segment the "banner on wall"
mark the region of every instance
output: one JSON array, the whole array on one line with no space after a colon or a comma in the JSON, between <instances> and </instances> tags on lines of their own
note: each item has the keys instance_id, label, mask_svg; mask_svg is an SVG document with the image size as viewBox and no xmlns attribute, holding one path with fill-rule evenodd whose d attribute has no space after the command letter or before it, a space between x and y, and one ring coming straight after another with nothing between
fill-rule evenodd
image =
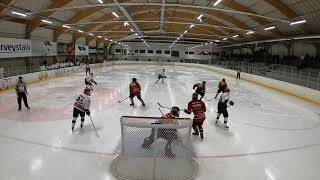
<instances>
[{"instance_id":1,"label":"banner on wall","mask_svg":"<svg viewBox=\"0 0 320 180\"><path fill-rule=\"evenodd\" d=\"M23 57L27 57L32 55L32 47L31 40L23 39L4 38L0 38L0 58L4 58Z\"/></svg>"},{"instance_id":2,"label":"banner on wall","mask_svg":"<svg viewBox=\"0 0 320 180\"><path fill-rule=\"evenodd\" d=\"M95 47L89 47L89 54L96 54L97 52L97 48Z\"/></svg>"},{"instance_id":3,"label":"banner on wall","mask_svg":"<svg viewBox=\"0 0 320 180\"><path fill-rule=\"evenodd\" d=\"M89 47L84 45L75 45L75 55L78 56L88 56L89 54Z\"/></svg>"},{"instance_id":4,"label":"banner on wall","mask_svg":"<svg viewBox=\"0 0 320 180\"><path fill-rule=\"evenodd\" d=\"M46 41L32 40L32 56L56 56L57 54L57 43L55 42Z\"/></svg>"}]
</instances>

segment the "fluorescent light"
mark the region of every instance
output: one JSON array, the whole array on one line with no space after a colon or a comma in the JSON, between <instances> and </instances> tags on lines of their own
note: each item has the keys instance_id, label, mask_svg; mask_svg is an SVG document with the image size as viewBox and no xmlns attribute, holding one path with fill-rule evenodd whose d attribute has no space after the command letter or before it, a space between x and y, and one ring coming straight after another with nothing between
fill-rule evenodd
<instances>
[{"instance_id":1,"label":"fluorescent light","mask_svg":"<svg viewBox=\"0 0 320 180\"><path fill-rule=\"evenodd\" d=\"M62 27L70 29L71 27L67 25L62 25Z\"/></svg>"},{"instance_id":2,"label":"fluorescent light","mask_svg":"<svg viewBox=\"0 0 320 180\"><path fill-rule=\"evenodd\" d=\"M13 11L12 10L12 14L18 15L24 17L28 16L26 14Z\"/></svg>"},{"instance_id":3,"label":"fluorescent light","mask_svg":"<svg viewBox=\"0 0 320 180\"><path fill-rule=\"evenodd\" d=\"M111 39L108 41L113 42L113 40Z\"/></svg>"},{"instance_id":4,"label":"fluorescent light","mask_svg":"<svg viewBox=\"0 0 320 180\"><path fill-rule=\"evenodd\" d=\"M119 16L114 12L111 13L116 17L119 18Z\"/></svg>"},{"instance_id":5,"label":"fluorescent light","mask_svg":"<svg viewBox=\"0 0 320 180\"><path fill-rule=\"evenodd\" d=\"M270 26L272 27L268 27L264 29L265 31L275 29L277 27L273 26Z\"/></svg>"},{"instance_id":6,"label":"fluorescent light","mask_svg":"<svg viewBox=\"0 0 320 180\"><path fill-rule=\"evenodd\" d=\"M48 24L52 24L52 22L47 20L43 20L45 19L41 20L43 22Z\"/></svg>"},{"instance_id":7,"label":"fluorescent light","mask_svg":"<svg viewBox=\"0 0 320 180\"><path fill-rule=\"evenodd\" d=\"M196 25L192 24L191 23L190 28L192 28Z\"/></svg>"},{"instance_id":8,"label":"fluorescent light","mask_svg":"<svg viewBox=\"0 0 320 180\"><path fill-rule=\"evenodd\" d=\"M101 36L97 36L99 38L103 38Z\"/></svg>"},{"instance_id":9,"label":"fluorescent light","mask_svg":"<svg viewBox=\"0 0 320 180\"><path fill-rule=\"evenodd\" d=\"M109 39L105 38L103 38L107 41Z\"/></svg>"},{"instance_id":10,"label":"fluorescent light","mask_svg":"<svg viewBox=\"0 0 320 180\"><path fill-rule=\"evenodd\" d=\"M211 45L213 42L210 42Z\"/></svg>"},{"instance_id":11,"label":"fluorescent light","mask_svg":"<svg viewBox=\"0 0 320 180\"><path fill-rule=\"evenodd\" d=\"M224 38L223 40L226 41L224 40L228 40L228 38Z\"/></svg>"},{"instance_id":12,"label":"fluorescent light","mask_svg":"<svg viewBox=\"0 0 320 180\"><path fill-rule=\"evenodd\" d=\"M306 20L299 20L301 21L291 22L290 25L295 25L299 24L306 23Z\"/></svg>"},{"instance_id":13,"label":"fluorescent light","mask_svg":"<svg viewBox=\"0 0 320 180\"><path fill-rule=\"evenodd\" d=\"M236 38L240 35L234 35L233 38Z\"/></svg>"},{"instance_id":14,"label":"fluorescent light","mask_svg":"<svg viewBox=\"0 0 320 180\"><path fill-rule=\"evenodd\" d=\"M124 24L125 28L128 24L129 25L127 21L125 21Z\"/></svg>"},{"instance_id":15,"label":"fluorescent light","mask_svg":"<svg viewBox=\"0 0 320 180\"><path fill-rule=\"evenodd\" d=\"M184 33L185 35L187 32L187 30L185 30Z\"/></svg>"},{"instance_id":16,"label":"fluorescent light","mask_svg":"<svg viewBox=\"0 0 320 180\"><path fill-rule=\"evenodd\" d=\"M184 36L182 35L179 37L182 38Z\"/></svg>"},{"instance_id":17,"label":"fluorescent light","mask_svg":"<svg viewBox=\"0 0 320 180\"><path fill-rule=\"evenodd\" d=\"M202 20L201 19L203 16L203 14L199 15L200 16L196 19Z\"/></svg>"},{"instance_id":18,"label":"fluorescent light","mask_svg":"<svg viewBox=\"0 0 320 180\"><path fill-rule=\"evenodd\" d=\"M83 33L85 31L79 30L77 30L78 32Z\"/></svg>"},{"instance_id":19,"label":"fluorescent light","mask_svg":"<svg viewBox=\"0 0 320 180\"><path fill-rule=\"evenodd\" d=\"M221 41L219 40L215 40L216 43L217 41L217 43Z\"/></svg>"},{"instance_id":20,"label":"fluorescent light","mask_svg":"<svg viewBox=\"0 0 320 180\"><path fill-rule=\"evenodd\" d=\"M99 3L103 4L103 1L102 0L98 0Z\"/></svg>"},{"instance_id":21,"label":"fluorescent light","mask_svg":"<svg viewBox=\"0 0 320 180\"><path fill-rule=\"evenodd\" d=\"M134 32L133 28L132 30L131 28L130 31Z\"/></svg>"},{"instance_id":22,"label":"fluorescent light","mask_svg":"<svg viewBox=\"0 0 320 180\"><path fill-rule=\"evenodd\" d=\"M248 31L246 34L250 35L248 34L254 34L254 31Z\"/></svg>"},{"instance_id":23,"label":"fluorescent light","mask_svg":"<svg viewBox=\"0 0 320 180\"><path fill-rule=\"evenodd\" d=\"M213 6L217 6L222 0L217 0L213 5Z\"/></svg>"},{"instance_id":24,"label":"fluorescent light","mask_svg":"<svg viewBox=\"0 0 320 180\"><path fill-rule=\"evenodd\" d=\"M90 33L89 34L90 36L94 36L94 34Z\"/></svg>"}]
</instances>

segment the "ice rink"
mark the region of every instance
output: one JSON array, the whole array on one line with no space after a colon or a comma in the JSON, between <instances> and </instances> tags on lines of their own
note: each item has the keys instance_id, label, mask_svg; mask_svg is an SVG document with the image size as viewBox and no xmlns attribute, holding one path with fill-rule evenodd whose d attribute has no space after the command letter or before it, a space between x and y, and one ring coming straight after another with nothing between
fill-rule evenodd
<instances>
[{"instance_id":1,"label":"ice rink","mask_svg":"<svg viewBox=\"0 0 320 180\"><path fill-rule=\"evenodd\" d=\"M91 114L101 138L97 138L88 118L82 131L79 129L80 119L77 121L75 134L71 134L71 124L74 99L76 94L82 92L84 85L84 73L79 73L60 78L29 85L29 97L30 112L24 108L22 112L17 111L16 95L13 90L0 93L0 180L55 180L59 179L94 180L115 180L110 171L110 165L113 159L120 150L120 117L124 115L149 116L161 116L157 103L170 106L175 105L186 108L188 103L191 99L193 84L198 83L203 80L207 81L207 92L206 97L210 99L214 97L218 82L225 77L231 90L231 99L235 102L235 106L229 108L230 119L228 131L214 125L216 114L217 101L204 101L207 105L207 118L204 125L204 142L198 137L191 137L193 154L195 159L199 164L199 174L197 179L210 180L285 180L320 179L320 107L294 97L260 86L242 80L237 81L232 77L228 77L202 69L178 67L165 67L167 78L164 84L155 82L158 74L163 67L157 66L117 66L100 69L96 74L96 82L105 89L96 86L92 95ZM119 104L117 101L128 96L128 86L132 77L137 77L142 87L142 96L146 103L146 107L142 107L140 103L135 99L136 106L130 108L129 100ZM182 112L179 117L193 117Z\"/></svg>"}]
</instances>

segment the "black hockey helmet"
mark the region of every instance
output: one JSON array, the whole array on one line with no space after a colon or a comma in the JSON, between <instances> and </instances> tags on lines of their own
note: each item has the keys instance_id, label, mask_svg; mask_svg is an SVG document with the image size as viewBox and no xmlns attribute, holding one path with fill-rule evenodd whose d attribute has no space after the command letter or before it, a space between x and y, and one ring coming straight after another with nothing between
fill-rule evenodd
<instances>
[{"instance_id":1,"label":"black hockey helmet","mask_svg":"<svg viewBox=\"0 0 320 180\"><path fill-rule=\"evenodd\" d=\"M138 80L136 78L132 78L132 82L136 82Z\"/></svg>"},{"instance_id":2,"label":"black hockey helmet","mask_svg":"<svg viewBox=\"0 0 320 180\"><path fill-rule=\"evenodd\" d=\"M206 84L206 81L202 81L202 84Z\"/></svg>"},{"instance_id":3,"label":"black hockey helmet","mask_svg":"<svg viewBox=\"0 0 320 180\"><path fill-rule=\"evenodd\" d=\"M223 77L222 81L225 82L226 81Z\"/></svg>"},{"instance_id":4,"label":"black hockey helmet","mask_svg":"<svg viewBox=\"0 0 320 180\"><path fill-rule=\"evenodd\" d=\"M179 117L180 111L179 107L175 106L174 105L171 109L171 115L172 113L175 117Z\"/></svg>"},{"instance_id":5,"label":"black hockey helmet","mask_svg":"<svg viewBox=\"0 0 320 180\"><path fill-rule=\"evenodd\" d=\"M198 99L198 94L197 93L193 93L192 98L193 99L199 100Z\"/></svg>"}]
</instances>

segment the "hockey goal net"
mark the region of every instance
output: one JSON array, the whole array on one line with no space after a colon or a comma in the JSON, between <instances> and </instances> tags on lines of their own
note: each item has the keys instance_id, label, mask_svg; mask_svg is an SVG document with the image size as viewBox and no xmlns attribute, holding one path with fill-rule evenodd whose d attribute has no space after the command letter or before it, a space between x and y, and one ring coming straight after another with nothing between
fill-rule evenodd
<instances>
[{"instance_id":1,"label":"hockey goal net","mask_svg":"<svg viewBox=\"0 0 320 180\"><path fill-rule=\"evenodd\" d=\"M118 157L115 158L112 164L112 171L114 175L120 179L141 180L186 180L193 179L197 176L198 165L192 158L190 150L190 141L192 121L193 120L181 118L177 119L172 119L164 121L156 117L145 117L123 116L120 121L121 123L121 135L122 141L121 152Z\"/></svg>"}]
</instances>

